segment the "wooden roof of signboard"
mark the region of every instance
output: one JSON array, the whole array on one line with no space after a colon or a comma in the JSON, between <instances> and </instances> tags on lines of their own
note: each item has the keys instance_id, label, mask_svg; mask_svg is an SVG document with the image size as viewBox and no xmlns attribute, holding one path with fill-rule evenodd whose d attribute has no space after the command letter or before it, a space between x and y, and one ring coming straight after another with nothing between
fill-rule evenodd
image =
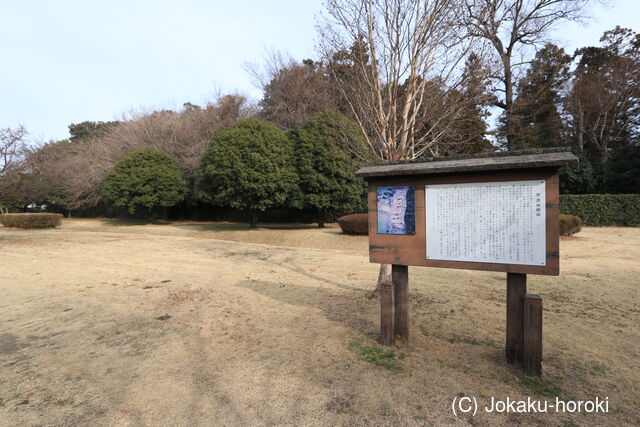
<instances>
[{"instance_id":1,"label":"wooden roof of signboard","mask_svg":"<svg viewBox=\"0 0 640 427\"><path fill-rule=\"evenodd\" d=\"M517 151L464 156L436 158L429 160L379 163L365 166L357 171L356 175L363 178L393 176L416 175L424 175L444 173L484 171L514 169L569 166L578 162L578 158L566 147L561 148Z\"/></svg>"}]
</instances>

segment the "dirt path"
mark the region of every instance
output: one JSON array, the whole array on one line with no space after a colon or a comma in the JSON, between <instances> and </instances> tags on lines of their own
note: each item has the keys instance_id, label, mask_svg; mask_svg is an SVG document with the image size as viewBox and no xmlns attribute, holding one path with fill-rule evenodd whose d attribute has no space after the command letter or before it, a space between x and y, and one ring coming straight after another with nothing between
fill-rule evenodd
<instances>
[{"instance_id":1,"label":"dirt path","mask_svg":"<svg viewBox=\"0 0 640 427\"><path fill-rule=\"evenodd\" d=\"M374 346L378 325L378 301L363 298L376 277L377 266L368 263L366 237L343 236L334 228L249 231L235 224L178 223L169 225L128 225L98 220L71 220L60 229L45 231L0 231L0 425L244 425L267 424L326 425L468 424L481 425L545 424L556 425L589 424L616 425L637 423L640 410L640 337L639 262L640 229L587 228L576 237L561 242L561 277L531 276L529 290L544 297L544 382L524 385L517 369L503 363L505 279L503 274L417 268L410 268L412 345L394 350L406 354L399 371L390 371L361 359L350 344ZM611 413L602 415L554 414L486 414L456 419L451 412L451 400L458 395L473 396L488 404L488 397L590 399L609 396Z\"/></svg>"}]
</instances>

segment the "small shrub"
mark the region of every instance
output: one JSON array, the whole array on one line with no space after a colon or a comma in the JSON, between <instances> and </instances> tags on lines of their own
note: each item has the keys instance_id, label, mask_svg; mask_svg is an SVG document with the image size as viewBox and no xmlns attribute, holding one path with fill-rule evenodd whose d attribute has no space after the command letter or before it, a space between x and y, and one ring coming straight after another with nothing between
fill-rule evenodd
<instances>
[{"instance_id":1,"label":"small shrub","mask_svg":"<svg viewBox=\"0 0 640 427\"><path fill-rule=\"evenodd\" d=\"M580 231L583 224L581 219L577 216L571 215L560 214L560 225L559 229L560 231L560 235L565 236L569 236L574 234Z\"/></svg>"},{"instance_id":2,"label":"small shrub","mask_svg":"<svg viewBox=\"0 0 640 427\"><path fill-rule=\"evenodd\" d=\"M368 235L368 214L351 214L353 215L348 215L338 218L337 221L341 228L343 233L347 234L362 235Z\"/></svg>"},{"instance_id":3,"label":"small shrub","mask_svg":"<svg viewBox=\"0 0 640 427\"><path fill-rule=\"evenodd\" d=\"M560 195L560 213L578 216L586 225L599 226L640 226L640 194L582 194L578 195Z\"/></svg>"},{"instance_id":4,"label":"small shrub","mask_svg":"<svg viewBox=\"0 0 640 427\"><path fill-rule=\"evenodd\" d=\"M60 225L63 217L61 214L45 213L16 213L12 214L4 214L0 215L0 223L7 227L30 229L45 228L52 228Z\"/></svg>"}]
</instances>

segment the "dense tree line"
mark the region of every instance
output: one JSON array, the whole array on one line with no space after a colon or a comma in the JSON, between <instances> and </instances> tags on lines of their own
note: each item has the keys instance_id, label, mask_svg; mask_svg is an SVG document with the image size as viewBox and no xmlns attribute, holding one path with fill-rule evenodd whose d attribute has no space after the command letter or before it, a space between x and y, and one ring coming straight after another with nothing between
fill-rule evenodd
<instances>
[{"instance_id":1,"label":"dense tree line","mask_svg":"<svg viewBox=\"0 0 640 427\"><path fill-rule=\"evenodd\" d=\"M336 111L326 111L313 114L301 125L285 131L272 123L256 118L252 108L243 111L244 99L224 97L218 103L202 108L189 104L180 112L163 111L135 116L128 120L106 123L87 122L70 126L71 139L46 144L31 151L23 150L24 129L4 131L8 158L0 182L17 184L6 188L2 202L20 211L30 204L47 204L52 210L61 209L83 215L113 215L146 218L177 216L184 218L207 218L207 214L220 219L230 215L235 219L247 218L254 227L260 214L278 208L281 216L270 216L276 219L305 219L321 225L339 215L365 210L365 184L353 174L363 163L347 149L363 142L359 128L347 117ZM4 175L16 178L10 181Z\"/></svg>"},{"instance_id":2,"label":"dense tree line","mask_svg":"<svg viewBox=\"0 0 640 427\"><path fill-rule=\"evenodd\" d=\"M419 108L414 130L416 136L430 132L439 135L439 139L424 152L425 157L477 152L485 150L512 150L564 146L572 147L581 160L579 165L566 171L562 178L562 192L567 193L635 193L640 192L640 36L629 29L617 27L602 35L600 46L581 47L571 55L555 44L543 43L530 60L519 66L517 79L514 66L503 56L514 51L503 52L497 68L478 53L468 54L454 89L442 89L442 82L431 82L425 88L425 94L433 105ZM300 68L317 74L313 85L316 89L307 93L314 101L305 104L310 110L294 109L301 116L295 117L278 106L293 98L302 100L298 85L290 84L279 74L274 74L266 87L260 115L284 126L304 120L317 110L313 108L323 95L326 105L331 105L348 116L354 116L344 99L329 90L334 74L344 81L357 75L353 68L366 68L369 63L367 42L359 38L347 49L337 52L323 65L311 60L298 64L288 63L287 70ZM365 160L384 159L372 153L371 147L360 145L351 150ZM496 129L489 129L487 119L493 106L502 109ZM509 75L508 84L511 96L505 98L505 73ZM440 127L436 119L452 114ZM357 84L349 85L350 90L358 92ZM516 38L513 47L522 41ZM509 69L505 70L505 62L509 62ZM455 112L448 104L456 105ZM353 98L364 95L353 93ZM399 88L410 83L406 81Z\"/></svg>"},{"instance_id":3,"label":"dense tree line","mask_svg":"<svg viewBox=\"0 0 640 427\"><path fill-rule=\"evenodd\" d=\"M63 209L68 212L104 212L105 207L101 193L102 182L117 161L139 149L148 148L164 152L177 161L188 182L192 182L195 167L210 143L213 135L241 119L255 115L254 107L243 97L236 95L226 95L203 107L187 103L181 111L168 111L134 112L121 120L107 123L91 122L70 125L70 139L50 142L36 147L25 154L23 163L26 167L20 172L21 184L3 203L20 206L47 204Z\"/></svg>"},{"instance_id":4,"label":"dense tree line","mask_svg":"<svg viewBox=\"0 0 640 427\"><path fill-rule=\"evenodd\" d=\"M364 210L364 187L352 174L364 162L434 157L473 152L561 146L571 146L582 161L562 175L561 190L566 193L638 193L640 186L640 35L619 26L603 34L599 45L580 48L572 55L545 39L548 28L560 21L576 18L585 0L438 1L439 8L424 9L418 0L328 0L328 14L334 18L320 25L320 58L297 61L277 52L266 59L264 69L249 67L264 95L256 105L237 95L225 95L202 107L187 102L180 111L139 111L110 122L87 121L69 125L70 138L30 147L25 143L26 133L22 127L0 129L0 205L21 209L30 204L44 204L70 212L89 214L144 214L166 210L154 194L143 195L145 175L129 175L118 190L107 184L125 164L138 164L130 158L144 148L163 153L178 166L185 190L181 197L160 197L174 202L168 214L186 218L227 209L247 211L253 223L260 212L276 209L305 212L305 218L321 223L340 214ZM497 126L489 126L489 118L496 108L502 111ZM149 162L161 164L157 155L146 153ZM136 193L138 202L121 198ZM368 13L358 14L361 5ZM386 28L374 23L387 22Z\"/></svg>"},{"instance_id":5,"label":"dense tree line","mask_svg":"<svg viewBox=\"0 0 640 427\"><path fill-rule=\"evenodd\" d=\"M511 109L511 125L513 133L509 140L506 115L502 114L496 136L498 145L506 149L509 143L515 149L561 146L570 146L580 159L580 164L565 171L561 177L561 192L581 194L594 193L640 193L640 54L640 36L629 29L617 27L604 33L600 40L601 45L580 48L571 56L558 46L548 43L538 50L518 83Z\"/></svg>"}]
</instances>

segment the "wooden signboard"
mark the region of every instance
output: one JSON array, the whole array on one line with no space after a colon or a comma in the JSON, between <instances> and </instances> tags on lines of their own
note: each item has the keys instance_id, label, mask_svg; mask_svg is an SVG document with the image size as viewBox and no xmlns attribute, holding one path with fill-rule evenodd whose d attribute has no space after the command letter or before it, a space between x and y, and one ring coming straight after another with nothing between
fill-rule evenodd
<instances>
[{"instance_id":1,"label":"wooden signboard","mask_svg":"<svg viewBox=\"0 0 640 427\"><path fill-rule=\"evenodd\" d=\"M553 275L559 275L559 218L559 187L557 170L552 168L406 176L388 178L369 178L368 186L370 261L375 263L512 272ZM410 187L415 193L415 205L408 207L415 209L415 232L404 234L379 233L378 188Z\"/></svg>"},{"instance_id":2,"label":"wooden signboard","mask_svg":"<svg viewBox=\"0 0 640 427\"><path fill-rule=\"evenodd\" d=\"M369 188L368 195L370 260L375 263L551 275L559 275L559 167L578 161L572 153L564 151L539 154L519 154L426 162L370 166L360 169L356 174L367 180ZM406 233L381 233L381 222L387 222L393 207L380 202L380 188L389 193L391 188L399 189L401 199L403 193L414 192L413 203L395 207L394 216L415 217L413 229Z\"/></svg>"},{"instance_id":3,"label":"wooden signboard","mask_svg":"<svg viewBox=\"0 0 640 427\"><path fill-rule=\"evenodd\" d=\"M526 274L559 275L559 168L578 162L576 157L564 148L543 151L515 152L457 158L447 158L424 162L388 163L363 167L356 174L368 181L369 241L370 262L393 265L394 276L403 278L400 288L406 289L406 266L418 266L507 272L508 298L507 358L522 360L522 336ZM394 289L394 297L405 302L394 306L397 311L406 310L406 293ZM394 329L407 339L408 323ZM406 313L394 313L395 319L407 319Z\"/></svg>"}]
</instances>

